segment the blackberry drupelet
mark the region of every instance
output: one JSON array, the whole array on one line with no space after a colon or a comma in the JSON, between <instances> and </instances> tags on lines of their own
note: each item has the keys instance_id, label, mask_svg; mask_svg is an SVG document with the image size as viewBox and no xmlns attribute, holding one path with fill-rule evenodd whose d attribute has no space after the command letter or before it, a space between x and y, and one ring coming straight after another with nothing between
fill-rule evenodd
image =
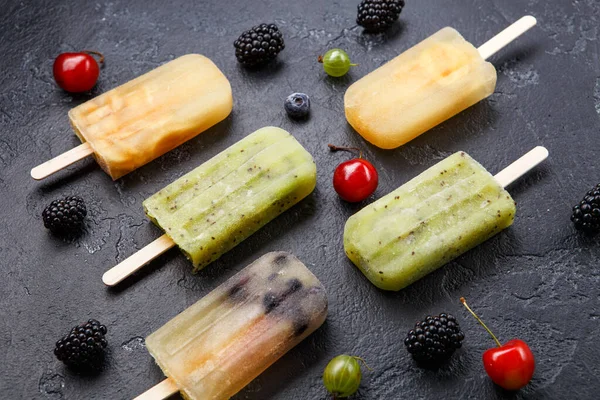
<instances>
[{"instance_id":1,"label":"blackberry drupelet","mask_svg":"<svg viewBox=\"0 0 600 400\"><path fill-rule=\"evenodd\" d=\"M357 23L365 28L365 30L372 32L380 32L389 28L398 18L405 4L405 0L362 0L358 6Z\"/></svg>"},{"instance_id":2,"label":"blackberry drupelet","mask_svg":"<svg viewBox=\"0 0 600 400\"><path fill-rule=\"evenodd\" d=\"M251 67L263 64L275 58L285 47L282 35L278 28L275 24L266 24L264 23L244 32L240 36L234 43L236 59L245 66Z\"/></svg>"},{"instance_id":3,"label":"blackberry drupelet","mask_svg":"<svg viewBox=\"0 0 600 400\"><path fill-rule=\"evenodd\" d=\"M588 233L595 233L600 231L600 184L597 184L594 188L587 192L582 201L577 205L573 207L573 212L571 219L577 229L579 229Z\"/></svg>"},{"instance_id":4,"label":"blackberry drupelet","mask_svg":"<svg viewBox=\"0 0 600 400\"><path fill-rule=\"evenodd\" d=\"M54 353L58 359L70 367L86 369L98 369L102 364L104 357L104 350L107 346L107 342L104 335L107 333L107 328L96 320L90 319L88 322L72 328L69 333L56 342Z\"/></svg>"},{"instance_id":5,"label":"blackberry drupelet","mask_svg":"<svg viewBox=\"0 0 600 400\"><path fill-rule=\"evenodd\" d=\"M52 201L44 210L42 214L44 226L53 232L58 233L70 233L79 229L80 229L87 212L83 199L77 196L69 196L62 199Z\"/></svg>"},{"instance_id":6,"label":"blackberry drupelet","mask_svg":"<svg viewBox=\"0 0 600 400\"><path fill-rule=\"evenodd\" d=\"M438 316L427 316L425 320L416 323L415 328L409 331L404 342L408 351L417 362L425 364L438 364L447 359L460 347L464 336L456 319L451 315L443 313Z\"/></svg>"}]
</instances>

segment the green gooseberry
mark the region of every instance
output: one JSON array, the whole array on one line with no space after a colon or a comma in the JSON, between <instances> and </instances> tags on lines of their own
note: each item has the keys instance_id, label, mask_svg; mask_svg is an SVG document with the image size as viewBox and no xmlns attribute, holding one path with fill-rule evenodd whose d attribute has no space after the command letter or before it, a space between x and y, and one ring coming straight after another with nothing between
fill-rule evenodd
<instances>
[{"instance_id":1,"label":"green gooseberry","mask_svg":"<svg viewBox=\"0 0 600 400\"><path fill-rule=\"evenodd\" d=\"M322 63L325 71L327 74L333 77L340 77L346 74L349 70L351 66L355 66L358 64L352 64L348 55L344 50L338 49L329 49L323 56L319 56L318 61Z\"/></svg>"},{"instance_id":2,"label":"green gooseberry","mask_svg":"<svg viewBox=\"0 0 600 400\"><path fill-rule=\"evenodd\" d=\"M327 390L336 398L345 398L354 394L359 388L361 380L361 369L358 361L360 358L348 355L339 355L332 359L325 368L323 375L323 383Z\"/></svg>"}]
</instances>

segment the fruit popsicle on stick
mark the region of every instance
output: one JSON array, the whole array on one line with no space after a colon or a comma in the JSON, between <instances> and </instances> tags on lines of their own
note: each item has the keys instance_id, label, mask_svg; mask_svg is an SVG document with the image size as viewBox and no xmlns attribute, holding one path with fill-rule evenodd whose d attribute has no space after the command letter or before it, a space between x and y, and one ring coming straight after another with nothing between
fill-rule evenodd
<instances>
[{"instance_id":1,"label":"fruit popsicle on stick","mask_svg":"<svg viewBox=\"0 0 600 400\"><path fill-rule=\"evenodd\" d=\"M232 93L229 81L212 61L202 55L190 54L180 57L78 106L68 111L69 119L75 133L84 143L32 169L31 176L36 180L42 179L90 155L94 155L101 168L115 180L173 149L226 118L232 110Z\"/></svg>"},{"instance_id":2,"label":"fruit popsicle on stick","mask_svg":"<svg viewBox=\"0 0 600 400\"><path fill-rule=\"evenodd\" d=\"M190 259L196 272L215 260L273 219L311 193L316 185L316 166L312 157L292 135L280 128L265 127L249 135L144 201L143 206L148 217L165 231L164 235L104 274L103 279L104 283L111 286L116 284L162 253L175 245Z\"/></svg>"},{"instance_id":3,"label":"fruit popsicle on stick","mask_svg":"<svg viewBox=\"0 0 600 400\"><path fill-rule=\"evenodd\" d=\"M351 85L347 90L344 98L346 118L352 127L369 142L381 148L388 149L399 147L423 133L492 94L496 85L496 71L493 65L485 60L536 24L536 18L526 15L477 49L463 38L457 31L449 27L444 28Z\"/></svg>"},{"instance_id":4,"label":"fruit popsicle on stick","mask_svg":"<svg viewBox=\"0 0 600 400\"><path fill-rule=\"evenodd\" d=\"M392 192L366 207L348 219L344 232L344 247L346 254L373 284L381 289L397 291L411 284L496 234L513 223L516 209L514 200L504 188L548 157L548 150L538 146L493 177L486 169L464 152L458 152L448 157Z\"/></svg>"},{"instance_id":5,"label":"fruit popsicle on stick","mask_svg":"<svg viewBox=\"0 0 600 400\"><path fill-rule=\"evenodd\" d=\"M228 399L242 389L283 355L322 325L327 315L327 298L325 289L318 279L294 255L284 252L271 252L261 257L146 338L146 347L168 378L140 396L135 400L155 400L167 398L179 390L187 400L220 400Z\"/></svg>"}]
</instances>

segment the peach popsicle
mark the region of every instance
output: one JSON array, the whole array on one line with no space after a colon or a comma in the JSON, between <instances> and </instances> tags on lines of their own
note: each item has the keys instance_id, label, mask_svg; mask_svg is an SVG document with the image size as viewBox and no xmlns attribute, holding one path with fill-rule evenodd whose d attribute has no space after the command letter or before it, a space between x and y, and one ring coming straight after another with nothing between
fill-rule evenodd
<instances>
[{"instance_id":1,"label":"peach popsicle","mask_svg":"<svg viewBox=\"0 0 600 400\"><path fill-rule=\"evenodd\" d=\"M165 398L179 390L187 400L213 400L228 399L240 390L288 351L321 326L327 316L327 296L323 286L304 264L291 254L284 252L272 252L264 255L146 338L146 347L168 378L136 399L136 400Z\"/></svg>"},{"instance_id":2,"label":"peach popsicle","mask_svg":"<svg viewBox=\"0 0 600 400\"><path fill-rule=\"evenodd\" d=\"M493 65L485 60L490 56L536 24L535 17L525 16L477 49L452 28L448 27L444 28L351 85L345 93L344 100L346 117L351 126L368 141L381 148L388 149L399 147L442 122L492 94L496 85L496 71Z\"/></svg>"},{"instance_id":3,"label":"peach popsicle","mask_svg":"<svg viewBox=\"0 0 600 400\"><path fill-rule=\"evenodd\" d=\"M74 108L68 112L71 125L83 144L33 169L30 173L34 179L41 179L89 155L94 155L101 168L115 180L173 149L226 118L232 110L232 94L229 81L212 61L200 54L190 54L182 56Z\"/></svg>"}]
</instances>

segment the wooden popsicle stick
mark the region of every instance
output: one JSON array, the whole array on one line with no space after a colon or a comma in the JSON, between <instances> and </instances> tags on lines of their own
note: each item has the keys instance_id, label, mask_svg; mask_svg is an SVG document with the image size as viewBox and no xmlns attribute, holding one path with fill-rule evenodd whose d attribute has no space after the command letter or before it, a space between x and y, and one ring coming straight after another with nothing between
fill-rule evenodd
<instances>
[{"instance_id":1,"label":"wooden popsicle stick","mask_svg":"<svg viewBox=\"0 0 600 400\"><path fill-rule=\"evenodd\" d=\"M138 270L146 264L176 245L168 235L165 234L160 237L149 244L126 259L109 270L104 273L102 279L105 284L109 286L114 286Z\"/></svg>"},{"instance_id":2,"label":"wooden popsicle stick","mask_svg":"<svg viewBox=\"0 0 600 400\"><path fill-rule=\"evenodd\" d=\"M537 146L494 176L495 179L504 187L506 187L535 167L547 158L549 154L548 150L545 147Z\"/></svg>"},{"instance_id":3,"label":"wooden popsicle stick","mask_svg":"<svg viewBox=\"0 0 600 400\"><path fill-rule=\"evenodd\" d=\"M161 382L140 395L134 398L133 400L161 400L165 399L178 392L179 390L174 381L168 378Z\"/></svg>"},{"instance_id":4,"label":"wooden popsicle stick","mask_svg":"<svg viewBox=\"0 0 600 400\"><path fill-rule=\"evenodd\" d=\"M31 175L33 179L40 180L45 178L92 154L94 152L90 144L86 142L62 154L35 167L31 171Z\"/></svg>"},{"instance_id":5,"label":"wooden popsicle stick","mask_svg":"<svg viewBox=\"0 0 600 400\"><path fill-rule=\"evenodd\" d=\"M531 28L536 25L537 21L535 17L528 15L521 18L502 31L479 47L478 51L484 60L490 57L497 52Z\"/></svg>"}]
</instances>

